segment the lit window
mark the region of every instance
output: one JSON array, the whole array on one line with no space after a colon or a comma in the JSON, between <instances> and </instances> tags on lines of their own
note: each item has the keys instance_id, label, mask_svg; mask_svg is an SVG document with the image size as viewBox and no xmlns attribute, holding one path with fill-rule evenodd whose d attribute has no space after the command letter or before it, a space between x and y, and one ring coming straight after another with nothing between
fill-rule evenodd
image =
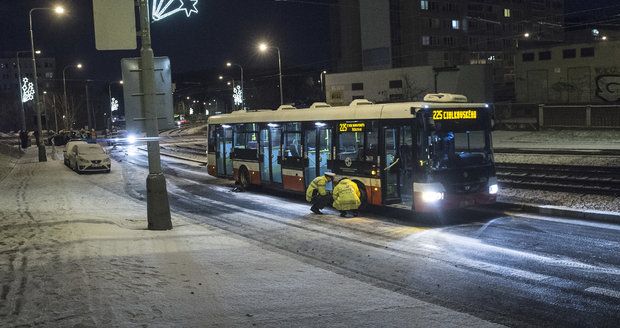
<instances>
[{"instance_id":1,"label":"lit window","mask_svg":"<svg viewBox=\"0 0 620 328\"><path fill-rule=\"evenodd\" d=\"M420 6L422 10L428 10L429 8L429 1L427 0L421 0L420 2Z\"/></svg>"},{"instance_id":2,"label":"lit window","mask_svg":"<svg viewBox=\"0 0 620 328\"><path fill-rule=\"evenodd\" d=\"M509 9L504 9L504 17L511 17L511 10Z\"/></svg>"},{"instance_id":3,"label":"lit window","mask_svg":"<svg viewBox=\"0 0 620 328\"><path fill-rule=\"evenodd\" d=\"M430 45L430 36L422 36L422 44L425 45Z\"/></svg>"},{"instance_id":4,"label":"lit window","mask_svg":"<svg viewBox=\"0 0 620 328\"><path fill-rule=\"evenodd\" d=\"M452 29L456 30L460 29L460 21L458 20L452 20Z\"/></svg>"}]
</instances>

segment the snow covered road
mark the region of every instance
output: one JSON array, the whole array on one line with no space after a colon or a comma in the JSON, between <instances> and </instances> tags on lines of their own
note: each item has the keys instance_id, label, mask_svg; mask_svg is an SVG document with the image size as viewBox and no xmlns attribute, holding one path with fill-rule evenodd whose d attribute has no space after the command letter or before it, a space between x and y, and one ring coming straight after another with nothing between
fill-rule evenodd
<instances>
[{"instance_id":1,"label":"snow covered road","mask_svg":"<svg viewBox=\"0 0 620 328\"><path fill-rule=\"evenodd\" d=\"M335 215L316 216L309 214L308 205L294 197L273 196L263 192L232 193L232 183L207 176L205 167L172 159L165 159L172 208L199 223L217 227L256 242L256 246L274 250L312 265L412 297L491 321L512 326L614 326L620 319L618 312L620 277L620 226L539 216L483 216L478 213L465 213L440 226L429 226L396 213L368 214L361 218L343 220ZM118 157L123 159L124 174L128 177L141 175L139 184L130 186L139 199L144 193L143 180L146 162L143 154L138 153L128 157L119 152Z\"/></svg>"}]
</instances>

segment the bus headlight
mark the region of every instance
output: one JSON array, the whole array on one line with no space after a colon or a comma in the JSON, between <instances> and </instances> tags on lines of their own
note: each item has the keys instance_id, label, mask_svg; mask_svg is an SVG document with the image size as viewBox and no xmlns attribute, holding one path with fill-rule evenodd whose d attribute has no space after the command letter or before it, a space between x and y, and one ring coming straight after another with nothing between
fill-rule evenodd
<instances>
[{"instance_id":1,"label":"bus headlight","mask_svg":"<svg viewBox=\"0 0 620 328\"><path fill-rule=\"evenodd\" d=\"M426 191L422 192L422 200L427 203L433 203L443 199L444 198L444 194L440 192L430 191Z\"/></svg>"},{"instance_id":2,"label":"bus headlight","mask_svg":"<svg viewBox=\"0 0 620 328\"><path fill-rule=\"evenodd\" d=\"M493 184L489 186L489 194L497 194L499 189L497 184Z\"/></svg>"}]
</instances>

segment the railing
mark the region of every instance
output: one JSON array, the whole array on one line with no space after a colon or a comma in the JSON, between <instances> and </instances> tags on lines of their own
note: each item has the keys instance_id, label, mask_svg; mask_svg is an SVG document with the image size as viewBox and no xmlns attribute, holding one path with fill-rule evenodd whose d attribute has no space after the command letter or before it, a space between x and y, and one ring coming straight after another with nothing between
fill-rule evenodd
<instances>
[{"instance_id":1,"label":"railing","mask_svg":"<svg viewBox=\"0 0 620 328\"><path fill-rule=\"evenodd\" d=\"M524 104L515 103L511 104L495 104L495 115L496 129L505 130L537 130L547 128L572 128L595 129L616 129L620 128L620 104L616 105L556 105L534 104Z\"/></svg>"},{"instance_id":2,"label":"railing","mask_svg":"<svg viewBox=\"0 0 620 328\"><path fill-rule=\"evenodd\" d=\"M540 104L538 112L538 124L540 128L560 127L583 128L620 128L620 105L548 105Z\"/></svg>"}]
</instances>

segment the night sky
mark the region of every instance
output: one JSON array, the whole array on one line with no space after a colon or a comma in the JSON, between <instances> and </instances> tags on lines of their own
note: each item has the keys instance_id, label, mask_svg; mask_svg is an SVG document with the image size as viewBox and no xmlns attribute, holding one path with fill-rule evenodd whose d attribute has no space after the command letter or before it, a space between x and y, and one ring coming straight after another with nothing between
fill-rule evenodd
<instances>
[{"instance_id":1,"label":"night sky","mask_svg":"<svg viewBox=\"0 0 620 328\"><path fill-rule=\"evenodd\" d=\"M284 68L300 68L305 67L317 69L329 68L329 5L330 0L199 0L198 7L199 13L188 19L182 13L152 24L154 48L156 55L171 57L174 72L182 72L217 69L223 66L226 60L231 59L262 74L272 74L277 72L277 63L275 55L258 55L254 47L259 40L267 40L281 48ZM34 26L37 48L43 50L46 55L56 57L58 68L77 61L83 62L87 68L80 77L101 80L120 80L120 58L137 56L137 51L124 51L100 52L95 49L92 18L92 0L62 0L69 13L63 17L56 17L50 12L37 12L34 17ZM48 0L0 0L0 49L2 53L29 49L27 22L28 10L34 7L47 7L59 2ZM619 0L567 0L567 12L616 5ZM604 11L608 16L619 12L618 7Z\"/></svg>"}]
</instances>

